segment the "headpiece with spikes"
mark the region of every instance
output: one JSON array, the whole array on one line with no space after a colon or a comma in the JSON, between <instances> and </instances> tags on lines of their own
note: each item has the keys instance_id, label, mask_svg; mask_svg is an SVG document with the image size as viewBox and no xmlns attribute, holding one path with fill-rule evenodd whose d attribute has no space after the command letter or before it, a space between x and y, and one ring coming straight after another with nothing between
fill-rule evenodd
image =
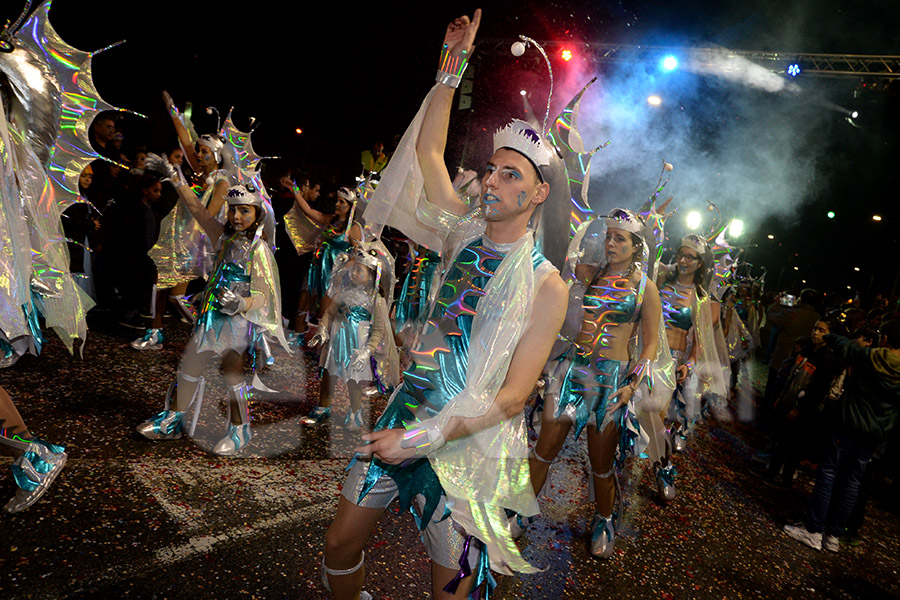
<instances>
[{"instance_id":1,"label":"headpiece with spikes","mask_svg":"<svg viewBox=\"0 0 900 600\"><path fill-rule=\"evenodd\" d=\"M694 233L690 233L681 238L681 247L687 247L697 252L705 267L709 268L713 265L714 259L713 253L707 241L701 235Z\"/></svg>"},{"instance_id":2,"label":"headpiece with spikes","mask_svg":"<svg viewBox=\"0 0 900 600\"><path fill-rule=\"evenodd\" d=\"M542 183L546 180L542 170L550 165L553 152L542 134L538 132L528 123L519 119L513 119L510 123L495 132L493 138L493 148L495 152L501 148L508 148L514 150L527 158L535 168Z\"/></svg>"},{"instance_id":3,"label":"headpiece with spikes","mask_svg":"<svg viewBox=\"0 0 900 600\"><path fill-rule=\"evenodd\" d=\"M624 230L639 236L643 238L645 234L645 225L640 216L627 209L621 208L617 208L612 210L606 218L606 224L607 228L615 228Z\"/></svg>"}]
</instances>

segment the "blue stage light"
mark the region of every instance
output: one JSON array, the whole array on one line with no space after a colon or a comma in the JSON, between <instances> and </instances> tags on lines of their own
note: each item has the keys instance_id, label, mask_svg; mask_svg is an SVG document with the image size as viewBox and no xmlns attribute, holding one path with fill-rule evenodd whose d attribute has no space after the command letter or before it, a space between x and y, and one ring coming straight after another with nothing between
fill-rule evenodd
<instances>
[{"instance_id":1,"label":"blue stage light","mask_svg":"<svg viewBox=\"0 0 900 600\"><path fill-rule=\"evenodd\" d=\"M795 77L799 75L801 71L800 64L794 63L787 67L787 72L791 77Z\"/></svg>"},{"instance_id":2,"label":"blue stage light","mask_svg":"<svg viewBox=\"0 0 900 600\"><path fill-rule=\"evenodd\" d=\"M677 68L678 62L677 57L669 55L664 58L661 63L663 70L667 71L671 71Z\"/></svg>"}]
</instances>

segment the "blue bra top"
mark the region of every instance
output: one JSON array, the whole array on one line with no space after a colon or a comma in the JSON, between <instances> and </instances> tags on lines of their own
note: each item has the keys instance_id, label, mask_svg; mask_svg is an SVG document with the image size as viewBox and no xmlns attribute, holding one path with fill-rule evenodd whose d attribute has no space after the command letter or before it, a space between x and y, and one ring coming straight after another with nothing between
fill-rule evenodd
<instances>
[{"instance_id":1,"label":"blue bra top","mask_svg":"<svg viewBox=\"0 0 900 600\"><path fill-rule=\"evenodd\" d=\"M686 306L679 304L679 300L687 300L687 297L679 292L677 288L673 288L666 284L660 291L663 316L666 324L686 331L690 329L692 325L692 311L690 306Z\"/></svg>"},{"instance_id":2,"label":"blue bra top","mask_svg":"<svg viewBox=\"0 0 900 600\"><path fill-rule=\"evenodd\" d=\"M632 288L629 280L620 276L605 276L591 284L590 288L584 297L583 303L586 311L586 321L589 314L594 314L598 319L618 324L636 321L639 315L639 310L647 276L642 277L638 291Z\"/></svg>"}]
</instances>

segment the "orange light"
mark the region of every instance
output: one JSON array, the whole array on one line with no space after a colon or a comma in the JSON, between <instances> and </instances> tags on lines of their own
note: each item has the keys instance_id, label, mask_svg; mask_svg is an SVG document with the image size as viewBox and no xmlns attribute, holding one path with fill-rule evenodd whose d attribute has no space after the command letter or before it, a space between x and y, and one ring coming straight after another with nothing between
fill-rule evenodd
<instances>
[{"instance_id":1,"label":"orange light","mask_svg":"<svg viewBox=\"0 0 900 600\"><path fill-rule=\"evenodd\" d=\"M573 56L572 52L568 49L564 49L561 54L562 59L567 62L571 60Z\"/></svg>"},{"instance_id":2,"label":"orange light","mask_svg":"<svg viewBox=\"0 0 900 600\"><path fill-rule=\"evenodd\" d=\"M302 129L300 128L296 128L295 131L296 134L302 134Z\"/></svg>"}]
</instances>

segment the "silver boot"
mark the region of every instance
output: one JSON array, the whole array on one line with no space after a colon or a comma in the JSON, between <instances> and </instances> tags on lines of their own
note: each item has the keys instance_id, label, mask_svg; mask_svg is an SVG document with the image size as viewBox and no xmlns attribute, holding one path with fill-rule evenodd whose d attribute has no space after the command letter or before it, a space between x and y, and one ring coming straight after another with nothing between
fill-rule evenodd
<instances>
[{"instance_id":1,"label":"silver boot","mask_svg":"<svg viewBox=\"0 0 900 600\"><path fill-rule=\"evenodd\" d=\"M145 438L153 440L174 440L182 438L184 430L185 416L185 412L181 411L164 410L141 424L137 428L137 432L144 436Z\"/></svg>"},{"instance_id":2,"label":"silver boot","mask_svg":"<svg viewBox=\"0 0 900 600\"><path fill-rule=\"evenodd\" d=\"M684 424L680 423L676 423L672 428L671 439L672 448L673 452L680 453L685 452L687 445L686 428Z\"/></svg>"},{"instance_id":3,"label":"silver boot","mask_svg":"<svg viewBox=\"0 0 900 600\"><path fill-rule=\"evenodd\" d=\"M654 464L655 468L657 489L658 496L661 502L666 504L674 500L676 496L675 477L677 473L674 465L667 461L665 468L658 462Z\"/></svg>"},{"instance_id":4,"label":"silver boot","mask_svg":"<svg viewBox=\"0 0 900 600\"><path fill-rule=\"evenodd\" d=\"M229 398L227 419L229 424L226 430L226 435L214 446L213 453L226 456L237 454L241 449L247 445L252 438L252 432L249 421L248 387L242 383L228 388L228 394ZM233 401L237 403L240 414L241 424L237 425L231 423L231 409Z\"/></svg>"},{"instance_id":5,"label":"silver boot","mask_svg":"<svg viewBox=\"0 0 900 600\"><path fill-rule=\"evenodd\" d=\"M613 555L615 548L615 530L612 516L606 517L595 514L591 526L591 532L590 551L593 557L600 559L606 559Z\"/></svg>"},{"instance_id":6,"label":"silver boot","mask_svg":"<svg viewBox=\"0 0 900 600\"><path fill-rule=\"evenodd\" d=\"M36 503L44 494L63 468L67 460L67 455L64 451L65 447L38 440L31 440L23 454L13 462L11 467L16 485L16 494L4 507L4 511L10 514L21 512Z\"/></svg>"}]
</instances>

